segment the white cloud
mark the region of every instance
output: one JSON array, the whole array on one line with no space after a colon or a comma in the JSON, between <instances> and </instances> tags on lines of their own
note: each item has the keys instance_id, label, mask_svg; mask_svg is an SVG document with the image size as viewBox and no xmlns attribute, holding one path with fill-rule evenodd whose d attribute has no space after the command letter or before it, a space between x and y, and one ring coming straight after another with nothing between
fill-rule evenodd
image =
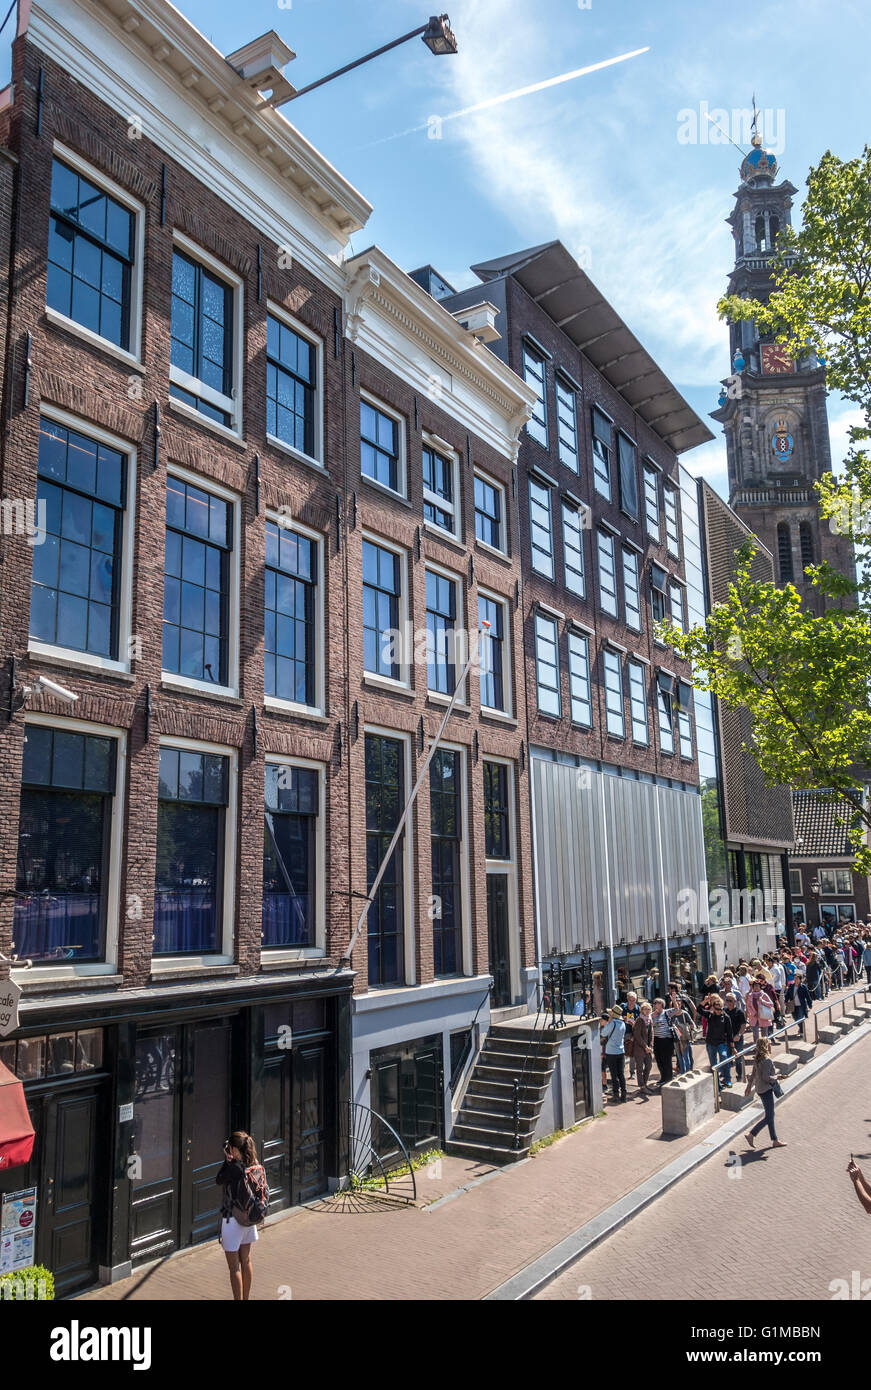
<instances>
[{"instance_id":1,"label":"white cloud","mask_svg":"<svg viewBox=\"0 0 871 1390\"><path fill-rule=\"evenodd\" d=\"M687 193L684 154L676 140L676 114L683 102L676 99L671 77L649 53L613 69L580 79L568 89L532 96L499 108L474 112L455 123L448 138L462 141L474 165L480 186L517 226L517 245L487 249L489 256L556 238L563 241L670 376L687 386L717 382L725 370L726 334L716 315L716 303L725 286L730 243L722 221L729 207L725 189ZM460 56L451 64L452 94L461 108L517 87L519 53L524 73L536 76L558 71L539 17L514 6L511 25L505 26L502 0L480 0L464 17ZM652 99L673 123L661 172L651 178L648 150L637 134L649 120ZM601 36L584 51L590 62L610 56L630 46L615 38L611 54ZM561 55L570 62L574 51Z\"/></svg>"}]
</instances>

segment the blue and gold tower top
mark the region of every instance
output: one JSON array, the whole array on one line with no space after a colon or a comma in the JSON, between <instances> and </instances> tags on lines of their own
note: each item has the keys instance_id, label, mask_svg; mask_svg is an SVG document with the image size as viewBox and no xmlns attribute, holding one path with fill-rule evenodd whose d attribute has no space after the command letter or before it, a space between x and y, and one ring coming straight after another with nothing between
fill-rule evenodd
<instances>
[{"instance_id":1,"label":"blue and gold tower top","mask_svg":"<svg viewBox=\"0 0 871 1390\"><path fill-rule=\"evenodd\" d=\"M774 154L763 149L762 138L758 131L754 131L751 142L751 150L745 157L740 167L740 175L743 182L751 185L772 184L778 171L778 165Z\"/></svg>"}]
</instances>

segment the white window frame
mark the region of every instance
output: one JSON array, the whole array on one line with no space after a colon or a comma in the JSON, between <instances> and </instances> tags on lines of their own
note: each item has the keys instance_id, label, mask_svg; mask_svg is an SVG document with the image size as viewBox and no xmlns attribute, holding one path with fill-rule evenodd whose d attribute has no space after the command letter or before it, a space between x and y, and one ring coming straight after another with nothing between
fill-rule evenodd
<instances>
[{"instance_id":1,"label":"white window frame","mask_svg":"<svg viewBox=\"0 0 871 1390\"><path fill-rule=\"evenodd\" d=\"M592 687L589 636L585 633L575 630L570 627L567 634L570 711L571 722L580 727L591 729L593 725ZM576 702L581 705L586 705L589 715L587 719L577 718L575 709ZM581 682L585 688L585 694L576 696L576 687ZM579 662L584 664L579 670Z\"/></svg>"},{"instance_id":2,"label":"white window frame","mask_svg":"<svg viewBox=\"0 0 871 1390\"><path fill-rule=\"evenodd\" d=\"M640 589L640 571L638 551L624 544L621 548L622 554L622 569L624 604L624 618L627 628L640 633L643 629L642 605Z\"/></svg>"},{"instance_id":3,"label":"white window frame","mask_svg":"<svg viewBox=\"0 0 871 1390\"><path fill-rule=\"evenodd\" d=\"M371 987L367 984L366 992L369 996L394 994L399 990L415 985L416 980L417 962L415 947L414 913L415 899L413 878L415 861L414 842L414 827L415 815L411 814L406 820L403 837L404 847L402 854L403 876L403 935L404 979L392 985ZM366 722L363 726L363 756L365 760L365 737L370 734L399 742L403 750L403 786L406 804L415 780L416 774L411 745L412 734L390 727ZM364 880L366 875L366 851L364 826L362 857Z\"/></svg>"},{"instance_id":4,"label":"white window frame","mask_svg":"<svg viewBox=\"0 0 871 1390\"><path fill-rule=\"evenodd\" d=\"M519 956L520 944L517 879L518 862L517 845L515 766L511 760L494 754L482 754L482 779L484 761L504 766L507 770L506 783L509 811L509 859L485 859L485 874L502 874L508 877L509 956L509 967L512 998L516 998L521 993L520 970L521 964Z\"/></svg>"},{"instance_id":5,"label":"white window frame","mask_svg":"<svg viewBox=\"0 0 871 1390\"><path fill-rule=\"evenodd\" d=\"M238 438L242 432L244 342L244 282L238 274L178 230L174 228L172 245L215 275L231 288L233 301L233 377L230 396L225 396L171 363L169 367L169 381L231 416L231 426L227 427L211 419L185 402L170 395L169 404L188 418L223 435Z\"/></svg>"},{"instance_id":6,"label":"white window frame","mask_svg":"<svg viewBox=\"0 0 871 1390\"><path fill-rule=\"evenodd\" d=\"M271 509L266 509L266 520L278 525L282 531L289 531L309 539L315 544L317 560L315 580L313 630L315 648L314 657L315 670L314 675L315 703L310 706L278 697L264 694L264 707L307 717L320 718L325 716L326 685L325 676L326 654L324 604L324 556L326 540L323 534L294 521L288 523L287 518ZM299 763L303 767L309 764Z\"/></svg>"},{"instance_id":7,"label":"white window frame","mask_svg":"<svg viewBox=\"0 0 871 1390\"><path fill-rule=\"evenodd\" d=\"M651 622L654 633L656 625L661 620L656 617L654 605L654 592L662 595L663 613L663 621L667 620L669 609L668 591L669 577L667 572L662 570L662 566L656 565L664 574L664 587L660 588L654 583L652 567L649 571ZM667 645L655 634L653 638L654 645L661 648Z\"/></svg>"},{"instance_id":8,"label":"white window frame","mask_svg":"<svg viewBox=\"0 0 871 1390\"><path fill-rule=\"evenodd\" d=\"M409 580L408 553L403 547L368 529L363 529L361 535L360 563L359 568L361 605L363 585L362 541L367 541L398 556L400 569L399 620L399 665L401 676L398 680L367 669L361 664L364 683L383 687L389 690L409 691L411 687L411 661L413 653L408 639L410 630L409 605Z\"/></svg>"},{"instance_id":9,"label":"white window frame","mask_svg":"<svg viewBox=\"0 0 871 1390\"><path fill-rule=\"evenodd\" d=\"M561 513L563 538L564 584L568 591L582 598L586 598L586 559L584 551L584 534L587 509L579 507L564 497L561 500ZM567 532L577 532L571 539L576 539L580 554L580 570L570 569L568 562L569 548L567 541ZM578 586L577 579L578 575L580 582Z\"/></svg>"},{"instance_id":10,"label":"white window frame","mask_svg":"<svg viewBox=\"0 0 871 1390\"><path fill-rule=\"evenodd\" d=\"M600 526L597 530L597 557L599 597L601 611L608 616L615 618L619 618L619 599L617 585L616 554L615 537L610 531L605 531ZM610 547L610 566L613 583L613 609L607 605L608 594L603 585L603 543Z\"/></svg>"},{"instance_id":11,"label":"white window frame","mask_svg":"<svg viewBox=\"0 0 871 1390\"><path fill-rule=\"evenodd\" d=\"M578 396L577 387L558 369L555 375L557 441L557 452L560 463L578 475L580 468L580 435L578 415ZM561 422L560 409L561 403L570 403L574 443L573 460L564 456L560 426Z\"/></svg>"},{"instance_id":12,"label":"white window frame","mask_svg":"<svg viewBox=\"0 0 871 1390\"><path fill-rule=\"evenodd\" d=\"M407 426L405 416L370 391L360 388L360 400L391 419L398 425L397 489L394 489L363 472L361 460L360 471L361 480L367 484L384 491L387 495L408 499L408 469Z\"/></svg>"},{"instance_id":13,"label":"white window frame","mask_svg":"<svg viewBox=\"0 0 871 1390\"><path fill-rule=\"evenodd\" d=\"M660 543L662 534L660 510L659 483L659 468L648 459L643 463L644 505L645 527L647 533L656 543Z\"/></svg>"},{"instance_id":14,"label":"white window frame","mask_svg":"<svg viewBox=\"0 0 871 1390\"><path fill-rule=\"evenodd\" d=\"M151 976L188 970L192 967L197 968L232 964L234 960L235 889L238 828L238 772L239 750L233 747L182 737L163 735L159 737L159 748L164 747L224 756L228 758L228 798L225 810L222 897L221 952L213 954L151 956Z\"/></svg>"},{"instance_id":15,"label":"white window frame","mask_svg":"<svg viewBox=\"0 0 871 1390\"><path fill-rule=\"evenodd\" d=\"M835 868L837 891L840 896L847 896L852 895L853 890L852 875L852 871L848 868ZM840 875L846 876L849 885L845 888L841 886L842 880L839 882Z\"/></svg>"},{"instance_id":16,"label":"white window frame","mask_svg":"<svg viewBox=\"0 0 871 1390\"><path fill-rule=\"evenodd\" d=\"M80 666L108 672L130 673L131 669L133 573L133 559L136 531L137 451L134 445L90 422L50 404L41 404L40 416L53 421L122 453L127 460L125 498L121 524L121 559L119 580L118 651L127 655L112 659L56 644L46 643L28 637L28 655L55 658L62 655L65 664L73 668Z\"/></svg>"},{"instance_id":17,"label":"white window frame","mask_svg":"<svg viewBox=\"0 0 871 1390\"><path fill-rule=\"evenodd\" d=\"M533 615L534 625L534 649L537 709L539 714L549 718L561 718L562 710L560 661L559 646L559 627L556 619L549 614L540 610L535 610ZM556 687L542 686L539 676L539 641L542 640L551 645L549 637L543 637L540 631L540 624L548 624L553 636L553 648L555 655L555 669ZM556 712L542 708L540 697L542 688L546 690L555 690L557 707Z\"/></svg>"},{"instance_id":18,"label":"white window frame","mask_svg":"<svg viewBox=\"0 0 871 1390\"><path fill-rule=\"evenodd\" d=\"M663 481L663 506L665 518L666 538L666 547L669 554L679 559L681 552L681 537L680 514L677 488L671 483Z\"/></svg>"},{"instance_id":19,"label":"white window frame","mask_svg":"<svg viewBox=\"0 0 871 1390\"><path fill-rule=\"evenodd\" d=\"M683 586L672 578L668 585L668 599L672 622L684 632L686 631L686 617L685 600ZM679 603L679 608L676 603L677 599Z\"/></svg>"},{"instance_id":20,"label":"white window frame","mask_svg":"<svg viewBox=\"0 0 871 1390\"><path fill-rule=\"evenodd\" d=\"M475 538L476 544L486 550L501 556L509 555L508 544L508 531L507 522L508 518L507 499L505 486L482 469L475 467L473 471L473 511L477 517L477 509L474 504L474 478L479 478L501 496L500 540L504 543L499 546L494 546L488 542L481 540L477 535L477 528L475 523Z\"/></svg>"},{"instance_id":21,"label":"white window frame","mask_svg":"<svg viewBox=\"0 0 871 1390\"><path fill-rule=\"evenodd\" d=\"M819 872L820 890L820 896L837 896L838 892L836 884L835 869L820 868ZM825 886L829 881L832 886Z\"/></svg>"},{"instance_id":22,"label":"white window frame","mask_svg":"<svg viewBox=\"0 0 871 1390\"><path fill-rule=\"evenodd\" d=\"M692 703L689 707L684 707L680 700L679 688L680 684L689 685L688 681L677 683L677 699L672 699L673 717L675 713L678 733L678 749L680 757L686 761L692 761L695 751L694 724ZM690 699L692 702L692 690L690 686ZM688 743L689 751L685 751Z\"/></svg>"},{"instance_id":23,"label":"white window frame","mask_svg":"<svg viewBox=\"0 0 871 1390\"><path fill-rule=\"evenodd\" d=\"M606 717L606 732L609 738L626 739L625 717L625 694L623 684L623 666L621 653L605 645L602 649L603 681L605 693ZM609 684L609 676L614 677L614 663L616 663L617 689ZM619 711L610 699L615 693L619 693L620 704ZM619 716L620 726L619 732L611 727L611 721Z\"/></svg>"},{"instance_id":24,"label":"white window frame","mask_svg":"<svg viewBox=\"0 0 871 1390\"><path fill-rule=\"evenodd\" d=\"M143 367L142 354L143 289L145 242L145 209L142 203L63 143L55 139L51 154L100 188L134 214L134 257L130 281L130 309L128 347L123 348L69 317L45 304L45 313L48 321L67 330L134 367Z\"/></svg>"},{"instance_id":25,"label":"white window frame","mask_svg":"<svg viewBox=\"0 0 871 1390\"><path fill-rule=\"evenodd\" d=\"M536 405L541 408L542 418L539 422L533 413L526 422L525 429L531 439L545 449L549 449L550 439L550 426L547 397L547 367L548 357L544 351L527 337L523 337L521 348L522 378L527 385L531 385L537 391L537 383L530 380L527 369L528 359L534 359L541 367L541 396L536 395ZM544 440L540 439L530 428L531 423L543 430Z\"/></svg>"},{"instance_id":26,"label":"white window frame","mask_svg":"<svg viewBox=\"0 0 871 1390\"><path fill-rule=\"evenodd\" d=\"M492 714L513 718L513 676L511 642L510 604L507 598L479 584L477 591L477 595L499 605L503 614L503 637L502 642L504 709L488 706L481 702L482 711Z\"/></svg>"},{"instance_id":27,"label":"white window frame","mask_svg":"<svg viewBox=\"0 0 871 1390\"><path fill-rule=\"evenodd\" d=\"M532 570L550 580L555 580L554 536L552 494L552 487L536 474L530 473L528 478L529 514L529 535ZM545 551L533 544L533 519L532 515L533 501L539 506L544 505L539 498L533 499L533 486L546 495L547 505L549 550ZM543 567L541 562L536 563L536 556L546 555L549 559L549 568Z\"/></svg>"},{"instance_id":28,"label":"white window frame","mask_svg":"<svg viewBox=\"0 0 871 1390\"><path fill-rule=\"evenodd\" d=\"M471 893L470 888L470 865L471 851L469 835L468 784L468 747L443 740L438 744L438 751L448 751L459 755L460 775L460 895L462 967L460 976L440 976L435 978L439 980L471 976L475 973L471 966L473 950ZM432 892L431 873L430 875L430 896ZM428 798L427 807L431 805ZM431 822L429 823L431 839Z\"/></svg>"},{"instance_id":29,"label":"white window frame","mask_svg":"<svg viewBox=\"0 0 871 1390\"><path fill-rule=\"evenodd\" d=\"M315 350L315 361L316 382L314 397L313 441L314 453L309 455L268 432L266 438L271 447L309 465L324 469L324 429L323 425L324 405L324 342L313 330L290 314L278 304L271 300L267 300L266 309L267 315L276 318L300 337L304 338ZM265 425L265 396L263 406Z\"/></svg>"},{"instance_id":30,"label":"white window frame","mask_svg":"<svg viewBox=\"0 0 871 1390\"><path fill-rule=\"evenodd\" d=\"M675 750L675 701L673 685L671 692L666 696L659 683L659 672L657 672L656 681L657 716L660 754L667 756L674 756ZM671 747L665 747L663 743L663 732L666 727L671 743ZM667 724L664 716L668 715Z\"/></svg>"},{"instance_id":31,"label":"white window frame","mask_svg":"<svg viewBox=\"0 0 871 1390\"><path fill-rule=\"evenodd\" d=\"M590 412L592 469L594 490L610 502L613 496L613 470L614 458L613 435L613 420L598 405L591 405ZM608 450L607 471L607 477L604 471L606 465L597 452L596 446L597 436L594 423L597 414L607 421L612 435L612 442L601 441Z\"/></svg>"},{"instance_id":32,"label":"white window frame","mask_svg":"<svg viewBox=\"0 0 871 1390\"><path fill-rule=\"evenodd\" d=\"M628 664L628 677L632 739L633 743L638 746L649 747L650 737L647 692L647 669L644 663L629 659ZM643 724L643 737L638 733Z\"/></svg>"},{"instance_id":33,"label":"white window frame","mask_svg":"<svg viewBox=\"0 0 871 1390\"><path fill-rule=\"evenodd\" d=\"M239 698L239 666L241 563L241 514L242 504L240 496L210 478L175 464L167 466L167 477L173 477L197 487L232 505L232 545L230 569L230 586L228 598L228 673L226 686L161 670L161 683L168 687L191 692ZM164 541L166 525L164 509ZM161 615L161 641L162 637L162 619Z\"/></svg>"},{"instance_id":34,"label":"white window frame","mask_svg":"<svg viewBox=\"0 0 871 1390\"><path fill-rule=\"evenodd\" d=\"M261 954L270 963L286 960L290 961L322 958L326 952L326 770L324 763L300 757L268 752L265 756L265 764L296 767L316 771L318 778L318 812L314 838L316 862L314 875L316 888L315 929L315 947L261 947ZM264 784L264 816L265 812L265 788Z\"/></svg>"},{"instance_id":35,"label":"white window frame","mask_svg":"<svg viewBox=\"0 0 871 1390\"><path fill-rule=\"evenodd\" d=\"M422 490L424 502L428 502L439 509L451 513L454 525L452 529L442 527L438 523L425 518L423 523L424 527L438 535L447 535L456 540L461 539L462 523L461 488L459 454L446 441L429 432L422 432L422 447L434 452L447 459L451 467L453 501L447 504L440 495L431 492L424 486ZM423 472L423 462L421 454L421 477Z\"/></svg>"},{"instance_id":36,"label":"white window frame","mask_svg":"<svg viewBox=\"0 0 871 1390\"><path fill-rule=\"evenodd\" d=\"M56 715L28 711L25 715L25 730L30 725L112 738L116 743L115 780L108 837L108 859L105 936L105 959L98 962L40 965L29 970L13 965L10 976L15 980L42 981L49 982L117 973L119 955L121 912L121 871L124 848L127 730L115 726Z\"/></svg>"},{"instance_id":37,"label":"white window frame","mask_svg":"<svg viewBox=\"0 0 871 1390\"><path fill-rule=\"evenodd\" d=\"M426 557L424 563L424 625L425 631L427 611L425 580L426 572L431 571L455 585L456 593L455 613L454 672L456 678L460 676L468 658L468 651L463 655L458 650L457 634L459 634L459 643L465 651L465 640L467 636L467 629L465 625L465 602L466 598L463 575ZM424 687L427 699L440 703L449 704L453 692L445 693L428 688L428 673L426 660L424 660ZM455 708L468 708L468 703L468 677L458 694ZM475 616L477 633L477 609Z\"/></svg>"}]
</instances>

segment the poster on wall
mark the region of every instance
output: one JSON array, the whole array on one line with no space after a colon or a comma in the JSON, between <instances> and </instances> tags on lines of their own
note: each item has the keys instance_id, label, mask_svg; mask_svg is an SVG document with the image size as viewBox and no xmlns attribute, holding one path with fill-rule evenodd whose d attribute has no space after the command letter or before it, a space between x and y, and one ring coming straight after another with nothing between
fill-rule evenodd
<instances>
[{"instance_id":1,"label":"poster on wall","mask_svg":"<svg viewBox=\"0 0 871 1390\"><path fill-rule=\"evenodd\" d=\"M0 1274L17 1271L35 1263L35 1237L37 1202L37 1187L3 1194L0 1206Z\"/></svg>"}]
</instances>

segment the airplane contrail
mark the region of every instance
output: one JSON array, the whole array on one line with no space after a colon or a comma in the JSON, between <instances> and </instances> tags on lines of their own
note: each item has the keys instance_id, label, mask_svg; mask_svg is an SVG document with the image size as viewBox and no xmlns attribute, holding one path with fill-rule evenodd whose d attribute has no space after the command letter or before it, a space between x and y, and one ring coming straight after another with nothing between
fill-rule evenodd
<instances>
[{"instance_id":1,"label":"airplane contrail","mask_svg":"<svg viewBox=\"0 0 871 1390\"><path fill-rule=\"evenodd\" d=\"M649 51L647 46L532 84L510 92L489 98L470 106L437 118L441 124L484 110L488 109L555 86L563 84L594 72L626 61ZM430 121L424 123L373 142L364 148L398 139L428 129Z\"/></svg>"}]
</instances>

